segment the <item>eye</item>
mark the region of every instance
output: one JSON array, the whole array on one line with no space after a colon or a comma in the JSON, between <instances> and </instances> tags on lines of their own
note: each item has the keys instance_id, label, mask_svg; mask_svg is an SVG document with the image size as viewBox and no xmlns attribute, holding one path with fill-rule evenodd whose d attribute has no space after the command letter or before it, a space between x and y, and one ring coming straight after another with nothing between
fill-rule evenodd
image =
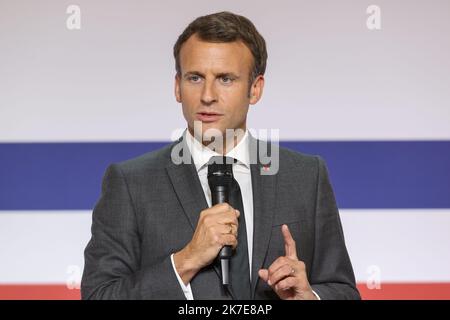
<instances>
[{"instance_id":1,"label":"eye","mask_svg":"<svg viewBox=\"0 0 450 320\"><path fill-rule=\"evenodd\" d=\"M233 82L235 80L232 77L228 76L224 76L220 78L220 81L225 84L229 84Z\"/></svg>"},{"instance_id":2,"label":"eye","mask_svg":"<svg viewBox=\"0 0 450 320\"><path fill-rule=\"evenodd\" d=\"M196 83L200 82L201 78L200 76L196 75L192 75L188 77L188 80L191 82Z\"/></svg>"}]
</instances>

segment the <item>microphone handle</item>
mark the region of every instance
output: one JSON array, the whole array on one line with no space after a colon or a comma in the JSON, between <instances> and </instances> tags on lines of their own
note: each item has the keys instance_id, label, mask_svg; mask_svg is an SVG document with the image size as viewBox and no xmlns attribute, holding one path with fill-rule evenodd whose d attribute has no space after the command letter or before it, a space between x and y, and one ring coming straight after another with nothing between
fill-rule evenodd
<instances>
[{"instance_id":1,"label":"microphone handle","mask_svg":"<svg viewBox=\"0 0 450 320\"><path fill-rule=\"evenodd\" d=\"M229 280L229 260L232 255L232 247L226 244L220 251L218 256L221 260L222 280L222 285L229 285L230 281ZM222 203L229 202L229 192L225 186L217 186L212 194L212 205Z\"/></svg>"}]
</instances>

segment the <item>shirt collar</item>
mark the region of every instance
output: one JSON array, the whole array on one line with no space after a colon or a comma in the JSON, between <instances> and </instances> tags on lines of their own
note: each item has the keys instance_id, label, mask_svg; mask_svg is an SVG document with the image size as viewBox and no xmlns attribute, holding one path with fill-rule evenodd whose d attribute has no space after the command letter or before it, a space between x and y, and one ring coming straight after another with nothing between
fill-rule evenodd
<instances>
[{"instance_id":1,"label":"shirt collar","mask_svg":"<svg viewBox=\"0 0 450 320\"><path fill-rule=\"evenodd\" d=\"M206 165L212 156L221 156L217 152L213 151L202 144L192 136L188 129L186 129L184 135L186 139L187 144L195 165L198 172ZM245 133L240 142L231 150L225 156L232 157L237 160L238 160L238 164L243 164L246 168L250 168L249 151L249 134L247 128Z\"/></svg>"}]
</instances>

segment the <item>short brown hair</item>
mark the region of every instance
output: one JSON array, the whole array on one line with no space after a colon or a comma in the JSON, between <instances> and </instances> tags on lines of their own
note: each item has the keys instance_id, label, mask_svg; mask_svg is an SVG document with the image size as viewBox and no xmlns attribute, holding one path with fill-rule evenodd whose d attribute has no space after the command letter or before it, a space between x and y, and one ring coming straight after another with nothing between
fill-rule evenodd
<instances>
[{"instance_id":1,"label":"short brown hair","mask_svg":"<svg viewBox=\"0 0 450 320\"><path fill-rule=\"evenodd\" d=\"M257 76L265 73L267 57L267 53L265 41L250 20L245 17L229 12L219 12L199 17L189 24L183 32L178 38L174 46L173 51L176 64L176 69L177 75L181 75L181 71L179 55L182 46L192 35L196 34L201 40L209 42L227 42L242 41L251 51L253 58L253 66L250 75L250 85Z\"/></svg>"}]
</instances>

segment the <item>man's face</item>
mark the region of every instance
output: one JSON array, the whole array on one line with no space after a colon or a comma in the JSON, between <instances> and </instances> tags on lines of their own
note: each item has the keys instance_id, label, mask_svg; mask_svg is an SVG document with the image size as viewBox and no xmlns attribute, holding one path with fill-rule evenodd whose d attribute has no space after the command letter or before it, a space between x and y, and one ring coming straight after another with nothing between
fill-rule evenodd
<instances>
[{"instance_id":1,"label":"man's face","mask_svg":"<svg viewBox=\"0 0 450 320\"><path fill-rule=\"evenodd\" d=\"M262 94L263 80L262 76L258 77L251 87L249 96L249 83L250 71L253 65L253 58L251 52L242 41L226 43L214 43L202 41L194 34L183 45L180 51L180 60L181 74L175 78L175 94L177 101L182 103L183 113L188 125L189 130L193 135L194 121L202 121L202 133L211 128L218 129L223 135L226 129L246 129L246 119L249 105L257 102Z\"/></svg>"}]
</instances>

